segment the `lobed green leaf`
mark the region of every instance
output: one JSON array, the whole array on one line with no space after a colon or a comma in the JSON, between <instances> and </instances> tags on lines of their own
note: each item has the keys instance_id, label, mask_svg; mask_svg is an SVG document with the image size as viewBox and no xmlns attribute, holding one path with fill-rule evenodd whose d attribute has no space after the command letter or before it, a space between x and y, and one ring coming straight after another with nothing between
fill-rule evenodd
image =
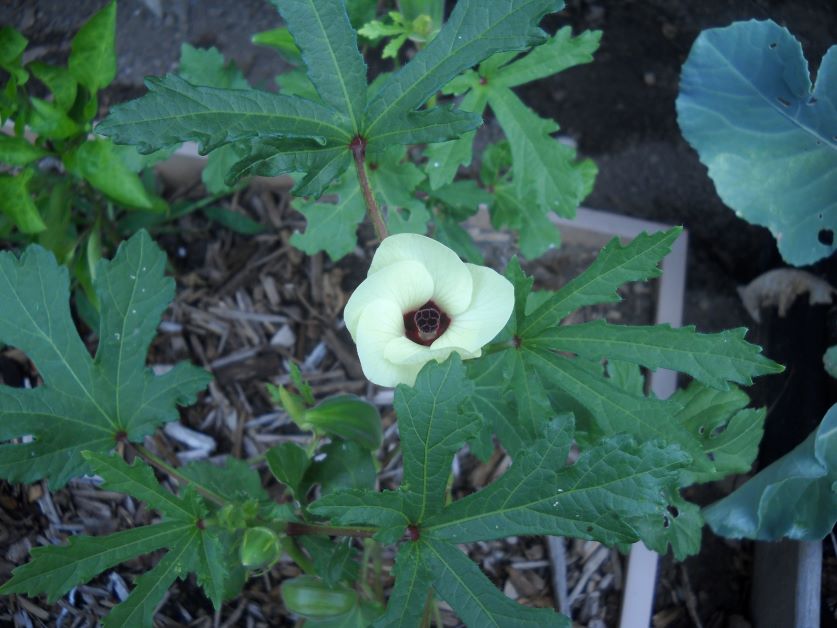
<instances>
[{"instance_id":1,"label":"lobed green leaf","mask_svg":"<svg viewBox=\"0 0 837 628\"><path fill-rule=\"evenodd\" d=\"M359 134L366 103L366 66L357 46L356 35L351 25L343 2L312 0L271 0L284 19L305 63L308 76L324 102L349 120L352 136Z\"/></svg>"},{"instance_id":2,"label":"lobed green leaf","mask_svg":"<svg viewBox=\"0 0 837 628\"><path fill-rule=\"evenodd\" d=\"M344 153L351 137L345 122L337 112L327 106L297 97L252 90L233 90L194 85L175 75L168 75L162 78L150 78L145 81L150 92L139 99L113 107L108 117L96 127L97 132L111 137L115 143L134 144L144 153L188 141L196 141L204 153L223 145L240 140L263 137L280 138L307 138L320 145L340 144Z\"/></svg>"},{"instance_id":3,"label":"lobed green leaf","mask_svg":"<svg viewBox=\"0 0 837 628\"><path fill-rule=\"evenodd\" d=\"M78 82L94 93L110 84L116 75L115 37L116 25L116 0L112 0L86 22L74 37L71 43L71 52L68 62L69 71Z\"/></svg>"},{"instance_id":4,"label":"lobed green leaf","mask_svg":"<svg viewBox=\"0 0 837 628\"><path fill-rule=\"evenodd\" d=\"M665 368L685 373L708 385L726 391L730 382L751 385L752 377L784 371L783 367L763 356L759 347L743 340L747 329L740 328L713 334L698 334L693 326L673 328L667 325L645 326L625 326L608 324L603 319L580 324L553 327L527 339L526 346L571 353L594 360L609 358L638 364L652 369Z\"/></svg>"},{"instance_id":5,"label":"lobed green leaf","mask_svg":"<svg viewBox=\"0 0 837 628\"><path fill-rule=\"evenodd\" d=\"M121 245L112 261L100 260L94 281L101 307L100 340L95 360L91 358L77 332L69 309L69 282L66 268L59 267L52 255L36 245L28 247L19 260L8 251L0 255L0 340L24 351L35 364L44 383L31 391L0 386L0 440L7 441L26 435L34 436L32 443L0 445L0 475L11 481L31 482L46 477L54 489L64 485L68 479L89 469L80 454L85 450L103 453L113 448L119 438L138 442L162 423L178 419L176 405L191 403L197 392L205 387L209 376L204 370L181 363L164 375L156 376L145 365L145 356L159 320L173 293L173 281L164 277L165 255L143 230Z\"/></svg>"},{"instance_id":6,"label":"lobed green leaf","mask_svg":"<svg viewBox=\"0 0 837 628\"><path fill-rule=\"evenodd\" d=\"M672 245L683 229L678 228L652 234L641 234L624 247L615 238L603 248L591 266L556 292L526 317L525 323L519 330L519 335L524 338L536 336L546 328L555 325L569 313L586 305L619 301L620 297L615 290L624 283L656 277L660 275L658 264L669 252Z\"/></svg>"}]
</instances>

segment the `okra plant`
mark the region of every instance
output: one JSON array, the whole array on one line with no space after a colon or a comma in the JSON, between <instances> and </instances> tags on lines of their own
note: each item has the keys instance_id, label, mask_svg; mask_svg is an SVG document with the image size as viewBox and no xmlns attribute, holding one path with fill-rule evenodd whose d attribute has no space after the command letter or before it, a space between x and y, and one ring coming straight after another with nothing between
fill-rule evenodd
<instances>
[{"instance_id":1,"label":"okra plant","mask_svg":"<svg viewBox=\"0 0 837 628\"><path fill-rule=\"evenodd\" d=\"M96 131L147 154L193 140L212 155L225 150L230 184L245 175L292 173L308 227L296 242L306 251L338 246L333 258L356 246L355 226L368 214L380 242L366 278L349 300L343 315L368 379L392 387L404 470L398 490L376 491L376 453L382 444L380 418L372 405L349 395L317 401L298 369L291 370L293 385L271 390L297 426L313 435L307 447L285 442L265 452L265 461L283 496L272 500L251 461L228 459L223 467L197 461L174 469L143 446L143 439L177 415L176 406L193 401L210 375L187 364L157 376L142 364L160 315L172 297L173 282L163 276L164 256L143 231L122 244L112 261L100 260L93 280L101 305L98 349L92 359L74 328L68 303L67 274L43 248L0 254L0 339L28 353L44 382L30 391L0 387L0 477L19 482L48 481L53 490L82 474L94 474L108 490L129 493L160 513L159 522L101 537L75 536L66 545L35 548L0 593L46 594L51 601L124 560L159 549L167 552L105 620L107 626L147 626L170 584L193 573L216 609L240 591L247 576L268 570L284 552L304 574L281 584L284 605L312 626L424 626L444 599L467 626L571 626L570 619L550 610L525 607L504 596L458 546L516 535L557 535L591 539L622 548L636 541L681 559L698 551L703 522L699 508L682 497L682 488L749 469L761 435L765 411L751 408L741 386L782 369L744 339L744 328L704 335L691 327L560 324L581 306L617 301L621 284L655 277L680 228L606 245L590 268L557 291L537 291L515 258L501 274L457 255L442 234L447 207L469 212L474 182L451 182L459 164L469 162L473 135L488 104L507 133L508 143L490 149L481 173L498 225L543 225L549 210L571 211L584 194L592 168L551 137L557 125L537 117L509 88L567 66L597 35L546 34L537 26L544 15L562 9L560 0L460 0L439 30L406 64L370 84L355 32L342 0L276 0L311 85L305 95L199 85L174 75L148 80L149 94L114 109ZM465 447L484 460L499 446L512 458L511 468L487 487L454 501L448 489L453 458ZM680 370L692 383L666 400L646 393L643 368ZM383 544L398 547L388 593L380 558ZM404 157L407 145L423 145L428 175ZM152 467L175 482L176 494L161 485ZM465 96L444 104L439 92Z\"/></svg>"}]
</instances>

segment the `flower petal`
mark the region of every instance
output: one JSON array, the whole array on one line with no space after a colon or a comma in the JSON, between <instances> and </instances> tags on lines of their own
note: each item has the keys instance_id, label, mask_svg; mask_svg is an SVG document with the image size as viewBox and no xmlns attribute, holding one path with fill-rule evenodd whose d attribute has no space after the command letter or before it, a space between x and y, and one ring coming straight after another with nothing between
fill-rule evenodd
<instances>
[{"instance_id":1,"label":"flower petal","mask_svg":"<svg viewBox=\"0 0 837 628\"><path fill-rule=\"evenodd\" d=\"M356 334L358 322L363 312L373 301L382 300L393 304L399 308L403 335L403 314L424 304L433 297L433 280L423 265L416 261L406 260L391 264L373 275L369 275L352 294L347 303L344 312L344 319L347 327L353 338L358 342Z\"/></svg>"},{"instance_id":2,"label":"flower petal","mask_svg":"<svg viewBox=\"0 0 837 628\"><path fill-rule=\"evenodd\" d=\"M472 301L466 311L452 318L451 324L442 336L433 343L430 348L435 350L450 347L460 347L467 351L475 352L495 337L503 328L511 315L514 305L514 288L506 278L490 268L466 263L466 267L471 274L474 288Z\"/></svg>"},{"instance_id":3,"label":"flower petal","mask_svg":"<svg viewBox=\"0 0 837 628\"><path fill-rule=\"evenodd\" d=\"M452 317L464 311L472 299L472 278L465 265L453 251L444 245L430 238L415 234L404 233L391 236L384 239L374 255L369 271L369 277L384 271L394 265L408 260L418 262L426 268L434 283L433 301Z\"/></svg>"},{"instance_id":4,"label":"flower petal","mask_svg":"<svg viewBox=\"0 0 837 628\"><path fill-rule=\"evenodd\" d=\"M390 341L385 348L385 358L393 364L402 365L408 365L417 364L421 366L432 359L442 362L453 352L458 352L463 359L478 358L481 353L480 348L475 352L466 350L459 347L451 346L436 348L435 344L429 347L417 344L403 336Z\"/></svg>"},{"instance_id":5,"label":"flower petal","mask_svg":"<svg viewBox=\"0 0 837 628\"><path fill-rule=\"evenodd\" d=\"M404 337L403 315L397 304L387 300L376 300L369 303L360 316L356 324L356 332L353 336L355 340L362 369L365 375L371 382L381 386L395 386L400 383L413 384L422 364L394 364L385 357L386 348L391 342Z\"/></svg>"}]
</instances>

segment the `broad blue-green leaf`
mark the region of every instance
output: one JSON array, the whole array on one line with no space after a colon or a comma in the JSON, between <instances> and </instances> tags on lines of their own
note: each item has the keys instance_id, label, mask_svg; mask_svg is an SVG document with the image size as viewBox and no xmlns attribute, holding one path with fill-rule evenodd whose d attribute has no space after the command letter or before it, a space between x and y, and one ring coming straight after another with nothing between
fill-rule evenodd
<instances>
[{"instance_id":1,"label":"broad blue-green leaf","mask_svg":"<svg viewBox=\"0 0 837 628\"><path fill-rule=\"evenodd\" d=\"M550 609L534 608L522 605L505 596L460 549L452 545L435 541L421 541L419 551L433 579L433 586L439 596L449 603L462 621L469 626L478 626L534 628L570 628L572 622L566 617Z\"/></svg>"},{"instance_id":2,"label":"broad blue-green leaf","mask_svg":"<svg viewBox=\"0 0 837 628\"><path fill-rule=\"evenodd\" d=\"M630 244L622 245L615 238L604 247L589 268L557 291L527 317L525 323L520 329L520 336L531 337L556 324L568 314L581 307L594 304L620 301L620 297L615 290L625 283L660 276L658 264L669 252L672 244L680 235L682 227L649 235L644 233L639 235Z\"/></svg>"},{"instance_id":3,"label":"broad blue-green leaf","mask_svg":"<svg viewBox=\"0 0 837 628\"><path fill-rule=\"evenodd\" d=\"M207 597L211 600L216 611L220 611L224 600L229 597L229 588L232 584L232 580L236 577L227 566L230 562L230 547L226 546L219 535L204 532L200 535L199 544L197 549L198 553L195 569L198 583L203 589Z\"/></svg>"},{"instance_id":4,"label":"broad blue-green leaf","mask_svg":"<svg viewBox=\"0 0 837 628\"><path fill-rule=\"evenodd\" d=\"M324 250L333 261L338 261L357 247L357 226L363 221L366 211L365 203L355 173L347 172L338 184L328 189L328 197L333 195L337 198L331 203L325 199L313 200L295 198L292 207L306 216L307 224L305 232L295 232L291 237L290 244L311 255Z\"/></svg>"},{"instance_id":5,"label":"broad blue-green leaf","mask_svg":"<svg viewBox=\"0 0 837 628\"><path fill-rule=\"evenodd\" d=\"M352 134L356 135L360 132L363 114L366 104L366 66L357 46L356 35L349 21L343 2L315 0L272 0L284 19L305 63L308 75L323 101L328 105L345 116L350 122Z\"/></svg>"},{"instance_id":6,"label":"broad blue-green leaf","mask_svg":"<svg viewBox=\"0 0 837 628\"><path fill-rule=\"evenodd\" d=\"M178 73L181 77L193 85L245 90L251 87L241 71L232 60L228 62L217 48L213 47L203 49L182 43Z\"/></svg>"},{"instance_id":7,"label":"broad blue-green leaf","mask_svg":"<svg viewBox=\"0 0 837 628\"><path fill-rule=\"evenodd\" d=\"M37 233L46 230L46 225L42 219L38 210L32 199L28 185L34 174L34 170L26 169L15 175L0 174L0 212L6 215L19 230L24 233Z\"/></svg>"},{"instance_id":8,"label":"broad blue-green leaf","mask_svg":"<svg viewBox=\"0 0 837 628\"><path fill-rule=\"evenodd\" d=\"M68 171L86 180L94 187L116 202L129 207L151 210L153 206L152 200L139 176L127 168L119 156L113 149L113 144L107 139L85 141L75 149L64 153L63 160Z\"/></svg>"},{"instance_id":9,"label":"broad blue-green leaf","mask_svg":"<svg viewBox=\"0 0 837 628\"><path fill-rule=\"evenodd\" d=\"M710 386L727 391L731 382L750 386L755 376L781 372L784 368L763 356L759 347L743 340L747 329L739 328L714 334L698 334L693 326L674 328L667 325L645 326L626 326L609 324L601 319L585 323L553 327L527 339L526 346L537 347L571 353L590 359L610 358L635 363L652 369L665 368L685 373Z\"/></svg>"},{"instance_id":10,"label":"broad blue-green leaf","mask_svg":"<svg viewBox=\"0 0 837 628\"><path fill-rule=\"evenodd\" d=\"M817 541L825 537L837 521L837 406L832 406L817 429L792 451L767 467L730 495L702 511L705 519L716 533L725 537L765 540L777 540L784 537L793 539Z\"/></svg>"},{"instance_id":11,"label":"broad blue-green leaf","mask_svg":"<svg viewBox=\"0 0 837 628\"><path fill-rule=\"evenodd\" d=\"M7 135L0 133L0 163L13 166L24 166L51 153L33 144L21 137L16 137Z\"/></svg>"},{"instance_id":12,"label":"broad blue-green leaf","mask_svg":"<svg viewBox=\"0 0 837 628\"><path fill-rule=\"evenodd\" d=\"M27 65L27 69L31 71L34 76L47 86L52 93L54 98L54 103L62 110L66 112L71 108L75 101L77 92L77 83L70 71L63 67L49 65L40 61L35 61Z\"/></svg>"},{"instance_id":13,"label":"broad blue-green leaf","mask_svg":"<svg viewBox=\"0 0 837 628\"><path fill-rule=\"evenodd\" d=\"M86 22L74 37L71 44L71 52L68 63L69 70L75 79L89 90L95 92L109 85L116 75L115 39L116 21L116 1L112 0Z\"/></svg>"},{"instance_id":14,"label":"broad blue-green leaf","mask_svg":"<svg viewBox=\"0 0 837 628\"><path fill-rule=\"evenodd\" d=\"M638 526L641 521L658 518L662 528L662 515L668 503L663 494L667 487L677 486L680 470L690 459L681 449L652 442L639 445L625 436L610 437L583 451L577 461L569 466L566 462L572 442L573 426L571 418L565 416L543 427L540 438L518 453L510 469L486 488L454 502L425 522L421 537L460 543L519 535L551 534L594 539L607 544L630 543L639 539Z\"/></svg>"},{"instance_id":15,"label":"broad blue-green leaf","mask_svg":"<svg viewBox=\"0 0 837 628\"><path fill-rule=\"evenodd\" d=\"M536 25L547 12L560 10L564 4L559 0L498 0L488 3L478 0L461 0L456 5L449 18L434 39L400 70L386 79L380 90L367 106L365 131L370 141L396 124L408 113L417 109L436 93L455 76L496 52L504 50L521 50L544 39L544 33Z\"/></svg>"},{"instance_id":16,"label":"broad blue-green leaf","mask_svg":"<svg viewBox=\"0 0 837 628\"><path fill-rule=\"evenodd\" d=\"M171 521L127 530L105 536L71 536L67 545L37 547L32 549L30 562L15 569L12 577L0 587L1 594L22 593L30 595L45 593L49 602L54 603L75 586L86 582L107 569L138 556L171 546L194 528L194 524L182 521Z\"/></svg>"},{"instance_id":17,"label":"broad blue-green leaf","mask_svg":"<svg viewBox=\"0 0 837 628\"><path fill-rule=\"evenodd\" d=\"M679 127L707 167L721 199L740 216L750 222L768 227L776 238L780 253L792 265L807 265L831 254L837 246L837 125L837 47L832 46L820 63L816 85L812 90L808 66L800 44L788 30L771 21L748 21L703 31L694 44L682 72L677 106Z\"/></svg>"},{"instance_id":18,"label":"broad blue-green leaf","mask_svg":"<svg viewBox=\"0 0 837 628\"><path fill-rule=\"evenodd\" d=\"M461 358L455 352L443 365L432 361L422 368L413 387L399 385L395 392L394 406L397 414L404 461L402 487L418 495L418 502L409 514L413 521L420 522L443 507L447 482L454 454L461 448L465 441L474 436L482 426L482 419L474 413L470 400L474 385L467 379Z\"/></svg>"},{"instance_id":19,"label":"broad blue-green leaf","mask_svg":"<svg viewBox=\"0 0 837 628\"><path fill-rule=\"evenodd\" d=\"M176 75L168 75L162 78L150 78L145 81L150 92L139 99L113 107L108 117L96 127L97 132L111 137L115 143L137 145L143 153L186 141L199 142L201 152L205 153L222 145L243 139L260 137L309 138L321 145L330 142L342 144L344 149L351 137L345 123L337 112L323 105L296 97L253 90L231 90L193 85Z\"/></svg>"},{"instance_id":20,"label":"broad blue-green leaf","mask_svg":"<svg viewBox=\"0 0 837 628\"><path fill-rule=\"evenodd\" d=\"M375 628L417 628L421 626L431 582L431 574L422 557L419 544L415 543L408 543L401 546L396 557L395 567L393 571L395 583L387 604L386 613L375 622Z\"/></svg>"},{"instance_id":21,"label":"broad blue-green leaf","mask_svg":"<svg viewBox=\"0 0 837 628\"><path fill-rule=\"evenodd\" d=\"M47 477L53 489L64 485L68 479L86 472L88 467L80 455L81 451L108 452L120 438L139 442L161 424L178 418L176 404L192 403L197 392L205 387L210 376L203 370L182 363L159 377L145 366L145 355L158 323L173 294L174 282L163 276L166 255L154 245L147 233L142 231L120 246L113 261L100 260L94 282L101 308L98 350L93 360L77 333L69 309L69 282L67 270L58 266L53 256L38 246L29 246L20 259L5 251L0 256L0 341L19 348L32 359L45 383L31 391L0 386L0 440L5 441L32 434L33 443L0 445L0 474L11 481L30 482Z\"/></svg>"},{"instance_id":22,"label":"broad blue-green leaf","mask_svg":"<svg viewBox=\"0 0 837 628\"><path fill-rule=\"evenodd\" d=\"M593 54L599 46L602 35L601 31L585 31L573 38L571 27L565 26L546 42L536 47L525 56L504 66L500 69L490 73L490 85L498 87L514 87L556 74L568 68L593 61Z\"/></svg>"},{"instance_id":23,"label":"broad blue-green leaf","mask_svg":"<svg viewBox=\"0 0 837 628\"><path fill-rule=\"evenodd\" d=\"M832 377L837 378L837 345L828 348L823 357L823 361L826 372Z\"/></svg>"},{"instance_id":24,"label":"broad blue-green leaf","mask_svg":"<svg viewBox=\"0 0 837 628\"><path fill-rule=\"evenodd\" d=\"M104 619L103 624L104 628L131 626L151 626L154 613L163 600L166 592L176 579L186 577L189 572L193 571L200 551L201 531L195 526L191 532L183 536L157 564L154 568L139 577L135 586L125 601L117 605Z\"/></svg>"}]
</instances>

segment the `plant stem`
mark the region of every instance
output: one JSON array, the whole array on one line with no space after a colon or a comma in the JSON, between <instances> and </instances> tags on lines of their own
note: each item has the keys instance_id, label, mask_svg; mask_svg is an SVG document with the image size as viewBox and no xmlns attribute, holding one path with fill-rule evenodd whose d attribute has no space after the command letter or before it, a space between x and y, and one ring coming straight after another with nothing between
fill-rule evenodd
<instances>
[{"instance_id":1,"label":"plant stem","mask_svg":"<svg viewBox=\"0 0 837 628\"><path fill-rule=\"evenodd\" d=\"M289 536L314 535L341 536L360 537L362 538L371 537L377 532L377 528L367 527L343 527L297 522L288 522L285 529L285 533Z\"/></svg>"},{"instance_id":2,"label":"plant stem","mask_svg":"<svg viewBox=\"0 0 837 628\"><path fill-rule=\"evenodd\" d=\"M312 563L302 551L300 547L297 545L295 540L287 537L280 537L280 544L289 557L301 568L304 573L311 574L316 573Z\"/></svg>"},{"instance_id":3,"label":"plant stem","mask_svg":"<svg viewBox=\"0 0 837 628\"><path fill-rule=\"evenodd\" d=\"M350 145L357 171L359 181L366 205L376 233L376 234L381 241L388 236L388 231L385 223L382 217L369 182L366 170L365 158L366 140L359 136L353 139Z\"/></svg>"},{"instance_id":4,"label":"plant stem","mask_svg":"<svg viewBox=\"0 0 837 628\"><path fill-rule=\"evenodd\" d=\"M226 500L221 496L193 481L182 474L176 469L141 445L137 444L133 444L136 451L151 465L164 472L184 485L192 484L201 495L220 506L226 506Z\"/></svg>"}]
</instances>

